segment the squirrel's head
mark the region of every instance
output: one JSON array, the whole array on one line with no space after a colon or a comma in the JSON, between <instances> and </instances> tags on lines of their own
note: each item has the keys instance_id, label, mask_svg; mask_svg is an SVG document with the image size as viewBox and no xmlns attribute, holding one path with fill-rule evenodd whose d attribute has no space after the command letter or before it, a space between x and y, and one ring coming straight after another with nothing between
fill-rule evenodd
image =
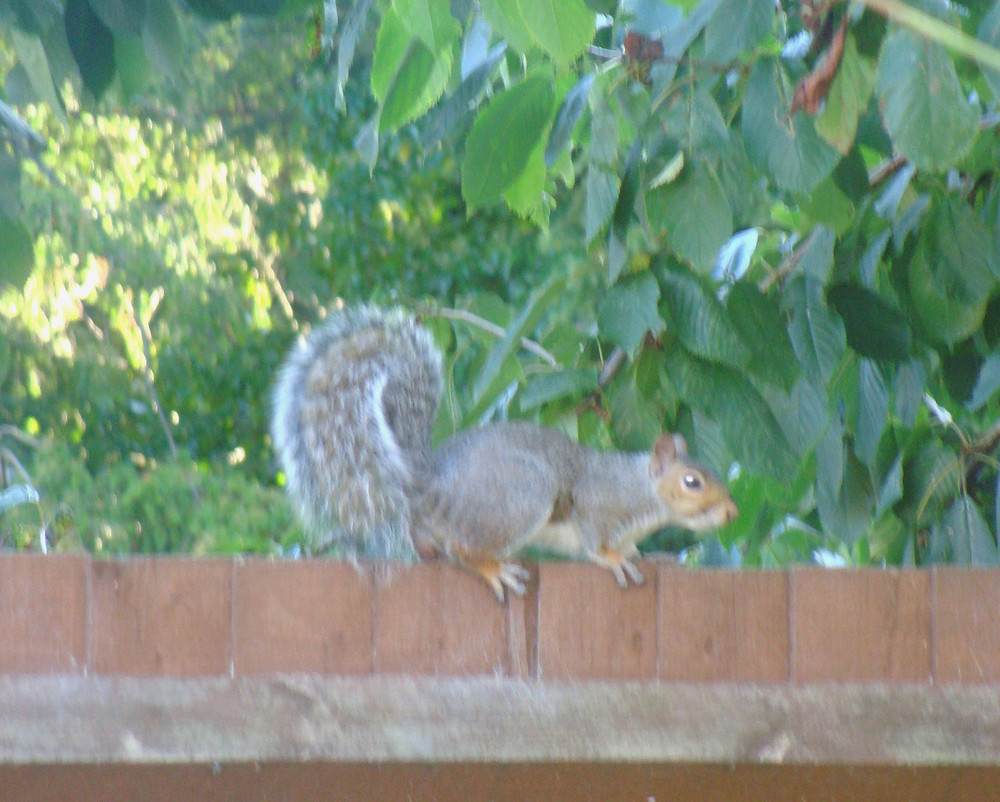
<instances>
[{"instance_id":1,"label":"squirrel's head","mask_svg":"<svg viewBox=\"0 0 1000 802\"><path fill-rule=\"evenodd\" d=\"M720 527L736 518L738 509L723 481L712 471L689 458L685 439L679 434L662 433L657 439L652 450L649 465L649 475L662 502L677 515L677 523L693 530L702 530Z\"/></svg>"}]
</instances>

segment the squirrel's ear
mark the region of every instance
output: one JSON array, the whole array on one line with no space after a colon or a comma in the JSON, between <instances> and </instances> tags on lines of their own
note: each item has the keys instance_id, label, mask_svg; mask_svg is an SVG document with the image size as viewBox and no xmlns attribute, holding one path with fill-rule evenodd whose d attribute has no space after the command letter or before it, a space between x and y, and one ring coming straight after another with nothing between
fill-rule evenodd
<instances>
[{"instance_id":1,"label":"squirrel's ear","mask_svg":"<svg viewBox=\"0 0 1000 802\"><path fill-rule=\"evenodd\" d=\"M652 479L663 475L667 470L670 464L676 460L678 453L678 444L674 438L680 435L675 436L668 433L662 433L657 438L653 446L649 466L649 474ZM680 438L682 447L686 447L682 438Z\"/></svg>"},{"instance_id":2,"label":"squirrel's ear","mask_svg":"<svg viewBox=\"0 0 1000 802\"><path fill-rule=\"evenodd\" d=\"M682 457L687 455L688 451L685 438L680 433L674 433L672 437L675 447L676 455Z\"/></svg>"}]
</instances>

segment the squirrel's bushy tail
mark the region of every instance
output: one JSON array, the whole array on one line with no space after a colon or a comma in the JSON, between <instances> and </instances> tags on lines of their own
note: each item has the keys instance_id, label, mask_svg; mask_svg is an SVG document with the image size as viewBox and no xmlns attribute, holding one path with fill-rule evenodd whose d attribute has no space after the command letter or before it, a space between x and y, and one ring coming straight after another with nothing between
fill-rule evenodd
<instances>
[{"instance_id":1,"label":"squirrel's bushy tail","mask_svg":"<svg viewBox=\"0 0 1000 802\"><path fill-rule=\"evenodd\" d=\"M272 429L275 447L286 476L288 491L307 525L316 532L318 546L334 538L354 543L368 557L405 558L414 556L410 530L409 502L419 478L425 475L430 454L430 434L441 391L441 356L428 332L407 313L360 307L336 311L288 355L275 390Z\"/></svg>"}]
</instances>

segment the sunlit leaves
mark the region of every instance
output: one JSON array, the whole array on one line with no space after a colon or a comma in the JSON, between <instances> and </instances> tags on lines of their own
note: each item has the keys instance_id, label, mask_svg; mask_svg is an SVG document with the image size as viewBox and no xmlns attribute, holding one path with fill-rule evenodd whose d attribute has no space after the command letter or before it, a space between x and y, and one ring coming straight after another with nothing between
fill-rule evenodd
<instances>
[{"instance_id":1,"label":"sunlit leaves","mask_svg":"<svg viewBox=\"0 0 1000 802\"><path fill-rule=\"evenodd\" d=\"M482 5L483 13L500 35L506 38L515 49L525 53L533 47L541 48L556 64L565 65L580 56L593 37L595 28L594 15L581 0L486 0Z\"/></svg>"},{"instance_id":2,"label":"sunlit leaves","mask_svg":"<svg viewBox=\"0 0 1000 802\"><path fill-rule=\"evenodd\" d=\"M469 207L473 209L495 202L523 171L529 156L547 130L554 108L555 97L551 81L541 75L527 79L495 98L479 113L467 139L462 166L462 195Z\"/></svg>"}]
</instances>

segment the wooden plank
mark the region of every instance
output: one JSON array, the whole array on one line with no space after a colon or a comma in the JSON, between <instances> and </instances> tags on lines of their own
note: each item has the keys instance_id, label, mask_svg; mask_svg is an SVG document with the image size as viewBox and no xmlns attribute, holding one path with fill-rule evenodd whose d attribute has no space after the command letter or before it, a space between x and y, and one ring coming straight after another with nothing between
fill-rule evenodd
<instances>
[{"instance_id":1,"label":"wooden plank","mask_svg":"<svg viewBox=\"0 0 1000 802\"><path fill-rule=\"evenodd\" d=\"M876 767L621 763L396 763L257 762L234 764L153 764L0 766L0 784L5 798L22 802L64 802L75 799L156 802L196 801L203 802L349 801L464 802L552 802L559 799L580 802L696 800L700 802L917 802L982 802L996 799L999 770L981 767Z\"/></svg>"},{"instance_id":2,"label":"wooden plank","mask_svg":"<svg viewBox=\"0 0 1000 802\"><path fill-rule=\"evenodd\" d=\"M926 766L1000 766L1000 685L956 686L865 684L843 685L765 685L529 682L498 678L328 677L305 675L263 678L174 678L90 677L0 677L0 763L220 763L268 761L600 762Z\"/></svg>"}]
</instances>

